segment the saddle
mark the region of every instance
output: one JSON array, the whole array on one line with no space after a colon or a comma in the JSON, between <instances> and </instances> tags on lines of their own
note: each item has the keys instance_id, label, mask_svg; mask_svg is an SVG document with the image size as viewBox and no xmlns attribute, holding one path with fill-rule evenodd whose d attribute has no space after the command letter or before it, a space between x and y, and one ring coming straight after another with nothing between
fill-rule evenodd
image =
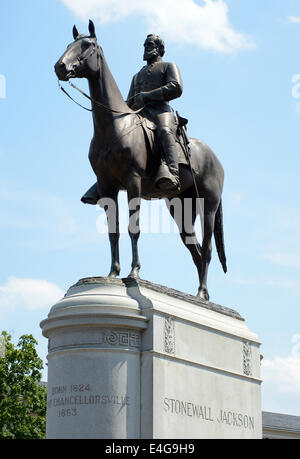
<instances>
[{"instance_id":1,"label":"saddle","mask_svg":"<svg viewBox=\"0 0 300 459\"><path fill-rule=\"evenodd\" d=\"M179 157L179 164L183 164L188 165L189 145L189 140L187 136L187 129L188 119L181 116L177 110L176 113L173 112L175 120L176 130L176 140L180 147L182 148L178 149ZM140 115L138 115L141 120L144 120L141 124L143 127L145 135L149 145L154 145L155 134L157 127L155 123L147 118ZM160 156L158 150L157 152L155 147L152 153L156 156ZM164 162L163 157L160 161Z\"/></svg>"}]
</instances>

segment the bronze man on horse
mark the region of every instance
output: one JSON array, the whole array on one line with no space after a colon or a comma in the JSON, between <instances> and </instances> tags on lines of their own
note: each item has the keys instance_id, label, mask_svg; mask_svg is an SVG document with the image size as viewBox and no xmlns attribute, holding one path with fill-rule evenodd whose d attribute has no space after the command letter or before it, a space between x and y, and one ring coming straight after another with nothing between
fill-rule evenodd
<instances>
[{"instance_id":1,"label":"bronze man on horse","mask_svg":"<svg viewBox=\"0 0 300 459\"><path fill-rule=\"evenodd\" d=\"M129 277L138 278L141 266L138 249L140 230L139 220L141 199L161 198L165 200L168 210L178 226L181 238L191 255L198 272L199 282L198 296L204 300L208 300L207 278L212 252L212 238L214 234L218 255L225 273L227 269L223 230L222 205L222 196L224 177L223 167L214 152L202 141L194 138L186 139L189 144L191 168L183 159L178 162L172 136L174 127L172 113L168 101L181 95L182 85L177 66L162 62L163 50L162 41L153 36L148 37L145 44L145 57L148 65L142 70L141 76L149 70L153 77L137 78L133 83L132 93L134 97L131 109L126 103L111 73L102 49L97 40L94 24L90 20L89 27L89 34L79 34L74 25L73 32L74 40L55 65L55 71L60 81L68 81L72 78L84 78L88 80L92 110L94 132L89 151L89 160L98 181L82 199L85 203L96 204L98 200L107 213L108 230L111 252L111 267L108 277L117 277L120 273L119 244L119 221L118 193L122 190L127 192L130 222L134 221L134 225L129 224L128 228L132 249L132 263ZM155 183L161 159L152 154L156 144L152 131L147 127L149 122L148 117L156 122L159 131L164 154L175 179L171 181L171 189L159 189ZM196 219L200 212L198 196L204 200L203 217L203 236L201 246L197 239L194 226ZM135 104L142 107L146 103L145 116L132 109ZM115 212L113 222L109 214L108 201L114 204ZM174 197L181 208L181 212L175 212L172 203ZM177 186L177 177L180 183L180 190Z\"/></svg>"}]
</instances>

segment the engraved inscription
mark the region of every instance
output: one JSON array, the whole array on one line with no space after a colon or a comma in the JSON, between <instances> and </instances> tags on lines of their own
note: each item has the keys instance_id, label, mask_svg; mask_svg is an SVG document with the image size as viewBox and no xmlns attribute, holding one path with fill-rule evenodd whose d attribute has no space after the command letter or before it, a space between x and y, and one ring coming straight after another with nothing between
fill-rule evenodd
<instances>
[{"instance_id":1,"label":"engraved inscription","mask_svg":"<svg viewBox=\"0 0 300 459\"><path fill-rule=\"evenodd\" d=\"M51 395L62 394L63 394L67 392L67 387L66 385L62 385L60 386L56 386L52 387L51 393L53 394Z\"/></svg>"},{"instance_id":2,"label":"engraved inscription","mask_svg":"<svg viewBox=\"0 0 300 459\"><path fill-rule=\"evenodd\" d=\"M115 406L124 407L130 405L130 396L111 393L93 393L92 388L90 384L71 384L69 385L57 385L50 388L47 403L47 409L58 408L57 415L62 418L65 417L77 416L79 413L78 407L85 405L96 405L100 407L111 407Z\"/></svg>"},{"instance_id":3,"label":"engraved inscription","mask_svg":"<svg viewBox=\"0 0 300 459\"><path fill-rule=\"evenodd\" d=\"M164 411L181 415L185 415L185 416L201 418L203 420L209 421L213 421L211 414L211 408L209 407L198 404L195 404L191 402L183 401L170 398L164 398Z\"/></svg>"},{"instance_id":4,"label":"engraved inscription","mask_svg":"<svg viewBox=\"0 0 300 459\"><path fill-rule=\"evenodd\" d=\"M171 317L166 317L164 323L164 349L166 353L171 354L175 354L175 328L174 319Z\"/></svg>"},{"instance_id":5,"label":"engraved inscription","mask_svg":"<svg viewBox=\"0 0 300 459\"><path fill-rule=\"evenodd\" d=\"M63 409L65 408L58 410L58 416L63 418L64 417L77 416L78 412L79 411L75 408L69 409Z\"/></svg>"},{"instance_id":6,"label":"engraved inscription","mask_svg":"<svg viewBox=\"0 0 300 459\"><path fill-rule=\"evenodd\" d=\"M247 414L231 410L221 409L215 412L212 407L203 404L190 402L191 401L184 401L172 398L165 397L163 400L163 410L167 413L180 416L186 416L192 418L196 418L202 421L216 422L219 424L223 424L232 427L242 428L248 430L254 430L254 417Z\"/></svg>"},{"instance_id":7,"label":"engraved inscription","mask_svg":"<svg viewBox=\"0 0 300 459\"><path fill-rule=\"evenodd\" d=\"M254 430L254 417L249 415L240 413L238 412L227 410L222 410L221 408L220 413L218 419L217 418L218 423L221 423L226 424L233 427L240 427L245 429Z\"/></svg>"},{"instance_id":8,"label":"engraved inscription","mask_svg":"<svg viewBox=\"0 0 300 459\"><path fill-rule=\"evenodd\" d=\"M247 341L244 341L243 344L243 371L245 375L250 376L252 375L252 354L251 343Z\"/></svg>"}]
</instances>

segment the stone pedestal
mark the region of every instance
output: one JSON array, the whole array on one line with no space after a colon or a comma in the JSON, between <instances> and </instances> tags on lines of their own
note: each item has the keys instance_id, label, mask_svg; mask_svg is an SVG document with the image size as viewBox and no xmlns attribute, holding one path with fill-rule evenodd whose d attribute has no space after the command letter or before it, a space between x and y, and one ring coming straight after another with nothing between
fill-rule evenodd
<instances>
[{"instance_id":1,"label":"stone pedestal","mask_svg":"<svg viewBox=\"0 0 300 459\"><path fill-rule=\"evenodd\" d=\"M244 321L237 312L149 282L127 279L87 278L80 281L69 289L64 298L53 306L47 318L41 324L43 335L49 339L48 367L47 438L166 439L262 438L261 405L260 354L258 337L248 329Z\"/></svg>"}]
</instances>

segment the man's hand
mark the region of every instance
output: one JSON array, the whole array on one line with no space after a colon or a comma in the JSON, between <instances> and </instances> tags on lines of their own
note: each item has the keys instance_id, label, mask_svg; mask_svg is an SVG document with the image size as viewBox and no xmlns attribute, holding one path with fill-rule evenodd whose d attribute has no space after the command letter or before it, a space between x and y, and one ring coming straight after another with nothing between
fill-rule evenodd
<instances>
[{"instance_id":1,"label":"man's hand","mask_svg":"<svg viewBox=\"0 0 300 459\"><path fill-rule=\"evenodd\" d=\"M149 100L148 93L146 92L139 92L135 97L135 102L138 106L142 107Z\"/></svg>"}]
</instances>

